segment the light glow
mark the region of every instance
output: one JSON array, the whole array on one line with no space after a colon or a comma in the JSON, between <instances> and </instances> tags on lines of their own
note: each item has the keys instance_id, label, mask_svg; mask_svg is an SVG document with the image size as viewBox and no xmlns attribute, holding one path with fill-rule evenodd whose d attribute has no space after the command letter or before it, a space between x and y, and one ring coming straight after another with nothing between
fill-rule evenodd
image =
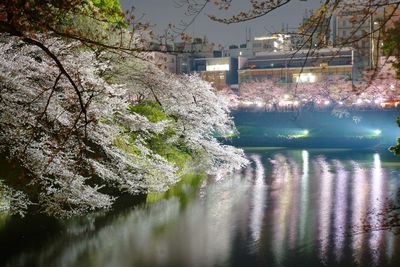
<instances>
[{"instance_id":1,"label":"light glow","mask_svg":"<svg viewBox=\"0 0 400 267\"><path fill-rule=\"evenodd\" d=\"M264 181L265 171L261 159L260 155L254 155L250 157L254 162L256 167L252 193L253 198L252 201L252 205L250 221L250 227L253 239L256 242L258 242L261 236L263 227L262 228L263 222L264 212L266 200L266 185Z\"/></svg>"},{"instance_id":2,"label":"light glow","mask_svg":"<svg viewBox=\"0 0 400 267\"><path fill-rule=\"evenodd\" d=\"M382 102L382 99L378 99L374 100L374 103L378 105Z\"/></svg>"},{"instance_id":3,"label":"light glow","mask_svg":"<svg viewBox=\"0 0 400 267\"><path fill-rule=\"evenodd\" d=\"M375 131L374 129L374 134L377 135L381 135L382 131L380 129L376 129Z\"/></svg>"},{"instance_id":4,"label":"light glow","mask_svg":"<svg viewBox=\"0 0 400 267\"><path fill-rule=\"evenodd\" d=\"M301 73L298 75L294 75L295 81L299 83L312 83L316 82L316 75L315 75L312 73Z\"/></svg>"},{"instance_id":5,"label":"light glow","mask_svg":"<svg viewBox=\"0 0 400 267\"><path fill-rule=\"evenodd\" d=\"M207 65L206 67L206 71L229 71L230 69L230 68L229 64L216 64L212 65Z\"/></svg>"},{"instance_id":6,"label":"light glow","mask_svg":"<svg viewBox=\"0 0 400 267\"><path fill-rule=\"evenodd\" d=\"M370 206L374 216L369 216L369 224L374 227L380 224L378 212L385 206L385 201L384 194L385 190L384 179L384 175L382 167L382 164L379 153L375 153L373 157L373 166L370 181L371 185L370 194ZM369 240L369 246L371 251L377 251L378 253L373 253L373 262L375 266L379 258L379 251L377 249L382 241L383 237L382 231L372 231Z\"/></svg>"}]
</instances>

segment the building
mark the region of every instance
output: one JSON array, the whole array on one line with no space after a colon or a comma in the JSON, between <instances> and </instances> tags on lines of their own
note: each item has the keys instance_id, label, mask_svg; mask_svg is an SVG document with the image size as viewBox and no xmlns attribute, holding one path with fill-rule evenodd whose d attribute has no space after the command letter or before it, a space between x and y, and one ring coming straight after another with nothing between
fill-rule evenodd
<instances>
[{"instance_id":1,"label":"building","mask_svg":"<svg viewBox=\"0 0 400 267\"><path fill-rule=\"evenodd\" d=\"M276 34L254 37L254 40L248 40L245 44L241 44L239 47L235 45L231 45L226 53L227 56L234 57L236 58L240 56L245 57L250 57L255 56L256 53L263 52L269 52L288 51L293 50L292 39L293 41L293 36L288 34L276 33Z\"/></svg>"},{"instance_id":2,"label":"building","mask_svg":"<svg viewBox=\"0 0 400 267\"><path fill-rule=\"evenodd\" d=\"M306 10L303 19L298 31L302 33L298 35L298 41L296 46L299 47L299 43L301 48L305 49L316 48L320 48L327 47L331 45L330 37L331 33L331 27L329 18L318 18L318 23L316 23L313 10Z\"/></svg>"},{"instance_id":3,"label":"building","mask_svg":"<svg viewBox=\"0 0 400 267\"><path fill-rule=\"evenodd\" d=\"M202 38L194 38L192 42L180 42L174 44L174 50L176 54L176 74L186 74L190 73L194 71L194 60L198 58L211 58L217 56L217 54L214 49L215 45L212 43L210 43L206 37ZM221 54L222 57L222 51Z\"/></svg>"},{"instance_id":4,"label":"building","mask_svg":"<svg viewBox=\"0 0 400 267\"><path fill-rule=\"evenodd\" d=\"M174 46L174 51L181 53L188 53L194 57L197 58L202 58L200 57L206 58L213 57L213 53L215 45L214 43L210 43L206 37L202 38L194 38L192 42L183 42L175 43Z\"/></svg>"},{"instance_id":5,"label":"building","mask_svg":"<svg viewBox=\"0 0 400 267\"><path fill-rule=\"evenodd\" d=\"M269 52L259 53L254 57L246 59L239 59L244 62L238 72L238 78L239 84L247 82L261 81L267 79L272 80L279 84L284 84L309 82L311 83L320 81L328 77L333 76L347 78L351 79L353 75L353 50L350 48L343 48L339 49L331 48L326 48L317 50L311 54L309 49L296 51L276 52Z\"/></svg>"},{"instance_id":6,"label":"building","mask_svg":"<svg viewBox=\"0 0 400 267\"><path fill-rule=\"evenodd\" d=\"M365 70L371 69L377 66L380 55L380 44L378 39L380 35L379 29L383 18L383 13L376 12L373 14L367 15L362 11L355 10L357 11L342 11L334 18L333 31L334 31L333 38L333 46L353 46L355 53L355 67L358 74Z\"/></svg>"},{"instance_id":7,"label":"building","mask_svg":"<svg viewBox=\"0 0 400 267\"><path fill-rule=\"evenodd\" d=\"M176 73L179 74L189 74L191 71L192 61L193 59L190 53L178 53L176 56L176 62L177 60L176 69Z\"/></svg>"},{"instance_id":8,"label":"building","mask_svg":"<svg viewBox=\"0 0 400 267\"><path fill-rule=\"evenodd\" d=\"M275 34L268 36L263 36L255 37L252 44L253 51L254 53L263 52L271 52L284 51L288 51L292 50L291 41L290 35L283 34L277 33L279 34Z\"/></svg>"},{"instance_id":9,"label":"building","mask_svg":"<svg viewBox=\"0 0 400 267\"><path fill-rule=\"evenodd\" d=\"M158 68L166 72L176 73L177 71L177 65L176 60L177 62L177 56L166 52L161 52L156 51L152 52L148 52L144 53L144 58L149 61L156 65Z\"/></svg>"},{"instance_id":10,"label":"building","mask_svg":"<svg viewBox=\"0 0 400 267\"><path fill-rule=\"evenodd\" d=\"M229 46L229 48L226 52L226 56L237 58L240 56L249 57L251 57L255 55L255 54L252 47L252 42L248 42L239 46L233 45Z\"/></svg>"},{"instance_id":11,"label":"building","mask_svg":"<svg viewBox=\"0 0 400 267\"><path fill-rule=\"evenodd\" d=\"M222 89L228 86L233 85L238 83L238 59L230 57L220 57L218 58L198 58L193 60L193 71L199 73L202 78L203 79L213 84L217 89Z\"/></svg>"},{"instance_id":12,"label":"building","mask_svg":"<svg viewBox=\"0 0 400 267\"><path fill-rule=\"evenodd\" d=\"M386 29L393 28L395 25L395 23L400 21L400 11L396 4L392 4L394 5L389 5L384 8L384 21L386 21L385 27Z\"/></svg>"}]
</instances>

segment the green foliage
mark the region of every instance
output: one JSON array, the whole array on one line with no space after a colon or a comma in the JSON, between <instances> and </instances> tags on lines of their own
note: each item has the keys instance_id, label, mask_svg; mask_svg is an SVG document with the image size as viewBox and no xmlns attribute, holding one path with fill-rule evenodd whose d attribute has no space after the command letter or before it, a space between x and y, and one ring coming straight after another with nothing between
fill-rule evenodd
<instances>
[{"instance_id":1,"label":"green foliage","mask_svg":"<svg viewBox=\"0 0 400 267\"><path fill-rule=\"evenodd\" d=\"M119 1L117 0L90 0L99 10L101 16L105 18L106 20L110 22L115 23L122 25L124 24L124 18L121 6Z\"/></svg>"},{"instance_id":2,"label":"green foliage","mask_svg":"<svg viewBox=\"0 0 400 267\"><path fill-rule=\"evenodd\" d=\"M396 71L397 77L397 79L400 79L400 21L397 21L394 25L394 27L387 30L384 35L383 48L384 54L388 57L395 57L396 61L397 62L392 62L392 64ZM400 138L397 139L397 143L396 145L389 148L389 150L397 155L400 155ZM397 123L400 128L400 117L397 118Z\"/></svg>"},{"instance_id":3,"label":"green foliage","mask_svg":"<svg viewBox=\"0 0 400 267\"><path fill-rule=\"evenodd\" d=\"M166 128L162 133L151 133L131 132L127 131L123 125L119 126L121 130L121 135L115 139L114 144L125 152L135 154L140 154L140 150L135 147L134 143L139 136L145 141L144 145L154 153L161 156L171 163L174 163L178 168L183 169L192 152L185 144L183 138L176 136L176 132L174 126L174 120L163 111L161 106L157 103L152 101L141 101L143 102L133 105L133 104L129 106L129 110L134 113L136 113L146 117L150 121L154 123L162 121L170 121L171 125Z\"/></svg>"},{"instance_id":4,"label":"green foliage","mask_svg":"<svg viewBox=\"0 0 400 267\"><path fill-rule=\"evenodd\" d=\"M76 36L102 43L106 42L115 34L115 30L127 28L124 15L118 0L84 0L75 12L67 12L61 16L56 26L57 30L61 32L65 32L67 35Z\"/></svg>"},{"instance_id":5,"label":"green foliage","mask_svg":"<svg viewBox=\"0 0 400 267\"><path fill-rule=\"evenodd\" d=\"M80 24L85 22L91 24L95 21L102 22L105 24L112 24L116 26L126 26L123 12L120 4L118 0L84 0L79 8L79 12L67 13L62 17L64 25L67 22L70 22L66 24L76 28ZM94 26L92 25L84 25L87 27ZM94 19L94 21L90 22L91 21L87 19Z\"/></svg>"},{"instance_id":6,"label":"green foliage","mask_svg":"<svg viewBox=\"0 0 400 267\"><path fill-rule=\"evenodd\" d=\"M134 154L140 154L140 151L128 141L125 140L121 137L117 137L114 141L114 145L119 148L123 151L127 153Z\"/></svg>"},{"instance_id":7,"label":"green foliage","mask_svg":"<svg viewBox=\"0 0 400 267\"><path fill-rule=\"evenodd\" d=\"M85 39L91 36L85 36L90 32L87 30L82 32L82 28L90 29L96 26L96 22L103 25L123 27L127 27L125 21L125 16L118 0L66 0L26 1L2 0L0 3L0 9L3 16L0 16L0 32L6 32L12 35L18 35L23 34L52 32L59 36L76 39L76 37ZM13 14L13 16L8 16L3 14ZM96 38L94 41L102 41Z\"/></svg>"},{"instance_id":8,"label":"green foliage","mask_svg":"<svg viewBox=\"0 0 400 267\"><path fill-rule=\"evenodd\" d=\"M144 116L150 121L154 123L157 122L170 119L170 117L166 115L159 104L155 102L151 101L143 101L139 103L134 105L130 105L129 108L131 111Z\"/></svg>"},{"instance_id":9,"label":"green foliage","mask_svg":"<svg viewBox=\"0 0 400 267\"><path fill-rule=\"evenodd\" d=\"M9 216L6 212L1 212L1 209L0 212L0 230L2 230L6 224L10 217Z\"/></svg>"},{"instance_id":10,"label":"green foliage","mask_svg":"<svg viewBox=\"0 0 400 267\"><path fill-rule=\"evenodd\" d=\"M2 180L0 176L0 223L1 221L1 213L2 211L7 209L8 205L8 203L5 198L4 193L2 186ZM0 225L1 227L1 222Z\"/></svg>"},{"instance_id":11,"label":"green foliage","mask_svg":"<svg viewBox=\"0 0 400 267\"><path fill-rule=\"evenodd\" d=\"M167 191L163 193L149 193L147 196L146 202L151 204L152 203L159 201L163 199L169 199L175 197L179 199L181 204L181 208L184 208L200 186L202 182L206 176L204 173L190 173L183 176L182 177L179 182L172 187Z\"/></svg>"},{"instance_id":12,"label":"green foliage","mask_svg":"<svg viewBox=\"0 0 400 267\"><path fill-rule=\"evenodd\" d=\"M400 155L400 138L397 139L397 143L396 145L389 148L389 150L397 155ZM397 119L397 123L400 128L400 115Z\"/></svg>"},{"instance_id":13,"label":"green foliage","mask_svg":"<svg viewBox=\"0 0 400 267\"><path fill-rule=\"evenodd\" d=\"M182 142L175 142L169 143L168 140L171 136L167 133L165 134L155 134L146 140L148 144L149 149L163 157L170 162L175 164L182 169L185 165L186 161L190 158L190 150L188 150Z\"/></svg>"},{"instance_id":14,"label":"green foliage","mask_svg":"<svg viewBox=\"0 0 400 267\"><path fill-rule=\"evenodd\" d=\"M115 15L121 15L122 9L119 1L117 0L91 0L96 7L97 7L104 12Z\"/></svg>"}]
</instances>

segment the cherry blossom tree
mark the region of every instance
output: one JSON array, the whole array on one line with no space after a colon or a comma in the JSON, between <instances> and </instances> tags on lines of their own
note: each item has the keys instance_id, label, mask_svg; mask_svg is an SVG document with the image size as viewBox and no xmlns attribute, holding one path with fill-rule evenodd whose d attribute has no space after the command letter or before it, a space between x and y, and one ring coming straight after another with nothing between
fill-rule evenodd
<instances>
[{"instance_id":1,"label":"cherry blossom tree","mask_svg":"<svg viewBox=\"0 0 400 267\"><path fill-rule=\"evenodd\" d=\"M306 103L311 103L316 106L325 107L330 107L334 106L343 107L360 107L373 106L380 107L381 102L388 99L397 99L400 93L398 87L398 83L395 72L388 61L384 64L382 63L378 71L375 70L364 74L367 76L363 81L355 83L348 79L342 77L336 76L329 77L313 83L303 83L283 84L279 85L268 79L260 82L241 83L238 98L242 105L251 104L255 106L265 106L270 108L275 105L293 105L299 107L303 107Z\"/></svg>"},{"instance_id":2,"label":"cherry blossom tree","mask_svg":"<svg viewBox=\"0 0 400 267\"><path fill-rule=\"evenodd\" d=\"M82 50L79 42L73 43L53 38L40 40L62 62L65 69L79 83L80 95L87 112L87 120L82 114L75 88L47 53L35 46L28 45L14 37L1 36L0 51L0 155L6 155L8 161L18 162L16 168L24 169L24 175L17 181L2 174L3 183L2 190L6 193L15 212L23 212L27 209L33 207L40 212L58 216L69 216L86 213L92 210L108 208L122 194L144 194L151 191L165 191L171 185L178 181L180 176L192 168L205 168L211 173L222 167L228 169L239 168L247 163L241 150L221 145L213 134L234 131L234 126L228 112L227 103L211 86L196 76L185 76L181 78L169 75L140 59L132 59L136 67L128 72L135 78L119 84L106 79L108 73L115 66L97 60L95 53ZM159 107L166 115L162 120L154 121L129 106L139 103L130 103L126 96L132 93L140 94L148 101L160 102ZM151 145L152 139L161 138L167 143L184 149L195 165L179 166Z\"/></svg>"},{"instance_id":3,"label":"cherry blossom tree","mask_svg":"<svg viewBox=\"0 0 400 267\"><path fill-rule=\"evenodd\" d=\"M330 78L331 79L313 83L276 84L274 81L266 79L266 80L259 82L251 82L241 84L239 92L239 98L242 104L251 103L254 105L263 106L268 108L282 106L292 105L298 107L300 107L306 103L324 104L326 101L333 102L341 102L348 98L354 94L351 82L337 77Z\"/></svg>"},{"instance_id":4,"label":"cherry blossom tree","mask_svg":"<svg viewBox=\"0 0 400 267\"><path fill-rule=\"evenodd\" d=\"M280 99L283 95L287 93L283 87L278 86L271 80L265 80L261 82L257 82L245 83L240 86L240 99L244 104L249 103L255 104L257 106L261 107L265 107L269 104L276 105L279 103Z\"/></svg>"}]
</instances>

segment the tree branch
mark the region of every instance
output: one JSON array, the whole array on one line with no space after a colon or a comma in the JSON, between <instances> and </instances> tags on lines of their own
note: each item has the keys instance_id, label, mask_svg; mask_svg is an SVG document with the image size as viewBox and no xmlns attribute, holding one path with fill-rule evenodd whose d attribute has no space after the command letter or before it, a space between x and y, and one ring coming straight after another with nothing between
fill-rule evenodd
<instances>
[{"instance_id":1,"label":"tree branch","mask_svg":"<svg viewBox=\"0 0 400 267\"><path fill-rule=\"evenodd\" d=\"M68 80L74 89L75 92L78 98L79 103L81 110L84 115L85 124L87 124L88 123L87 112L83 99L82 94L78 87L78 86L64 67L60 60L58 59L56 55L49 50L44 44L32 38L24 36L21 33L21 39L26 43L34 45L42 49L56 64L59 69L61 74L65 75ZM86 127L85 128L85 136L87 136Z\"/></svg>"}]
</instances>

